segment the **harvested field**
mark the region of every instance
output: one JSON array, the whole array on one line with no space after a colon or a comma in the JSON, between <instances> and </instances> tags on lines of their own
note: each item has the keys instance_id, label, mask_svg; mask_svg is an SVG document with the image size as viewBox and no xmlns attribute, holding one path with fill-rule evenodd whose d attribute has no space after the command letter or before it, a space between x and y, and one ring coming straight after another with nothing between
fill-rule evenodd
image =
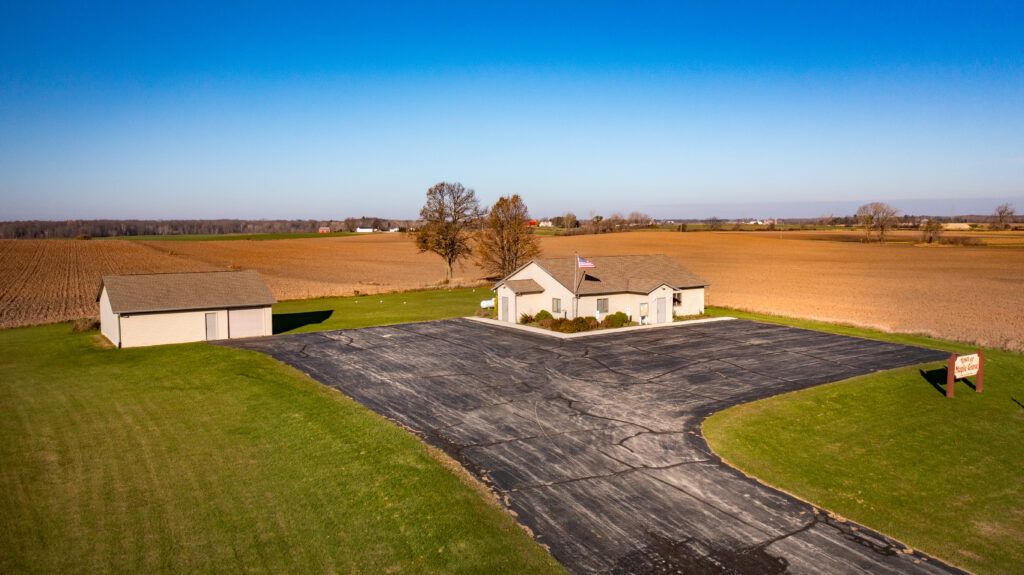
<instances>
[{"instance_id":1,"label":"harvested field","mask_svg":"<svg viewBox=\"0 0 1024 575\"><path fill-rule=\"evenodd\" d=\"M10 327L59 321L100 315L95 299L100 276L104 274L125 273L148 273L186 271L204 271L218 269L202 262L169 255L138 243L121 241L103 242L75 240L0 240L0 327Z\"/></svg>"},{"instance_id":2,"label":"harvested field","mask_svg":"<svg viewBox=\"0 0 1024 575\"><path fill-rule=\"evenodd\" d=\"M905 244L867 244L843 241L821 241L821 232L751 233L687 233L655 232L540 238L546 256L658 253L667 254L711 282L707 303L761 312L852 324L889 331L909 332L1024 351L1024 248L1003 245L1002 236L987 239L988 247L922 247ZM279 300L380 292L433 287L445 274L439 257L417 251L410 237L400 233L368 236L262 241L207 242L16 240L0 241L0 326L7 327L97 315L95 292L100 274L252 268L259 270ZM455 268L457 285L474 285L483 279L477 267L463 264Z\"/></svg>"}]
</instances>

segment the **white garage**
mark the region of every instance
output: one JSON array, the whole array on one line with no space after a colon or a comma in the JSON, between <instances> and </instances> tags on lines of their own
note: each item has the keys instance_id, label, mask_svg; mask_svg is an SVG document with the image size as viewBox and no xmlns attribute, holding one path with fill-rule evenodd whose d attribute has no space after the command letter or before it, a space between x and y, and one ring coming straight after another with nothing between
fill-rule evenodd
<instances>
[{"instance_id":1,"label":"white garage","mask_svg":"<svg viewBox=\"0 0 1024 575\"><path fill-rule=\"evenodd\" d=\"M277 302L256 270L215 272L115 275L102 276L96 298L100 307L101 331L116 347L131 347L272 335L272 305Z\"/></svg>"}]
</instances>

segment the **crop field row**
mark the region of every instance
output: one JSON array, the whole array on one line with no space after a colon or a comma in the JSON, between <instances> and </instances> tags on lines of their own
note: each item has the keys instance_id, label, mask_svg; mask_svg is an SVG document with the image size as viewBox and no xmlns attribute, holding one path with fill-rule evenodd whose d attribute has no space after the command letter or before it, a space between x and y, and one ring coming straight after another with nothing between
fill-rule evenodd
<instances>
[{"instance_id":1,"label":"crop field row","mask_svg":"<svg viewBox=\"0 0 1024 575\"><path fill-rule=\"evenodd\" d=\"M926 247L907 244L865 244L854 241L821 241L822 232L750 233L694 233L651 232L539 238L545 256L644 254L665 253L709 281L708 303L753 311L925 335L1024 351L1024 250L1013 246L1018 236L992 237L985 247ZM258 269L279 301L437 287L445 272L439 257L419 251L406 233L364 236L256 241L207 242L31 240L0 241L0 328L99 315L94 294L101 274L240 269ZM455 285L476 286L487 283L481 270L466 261L455 268Z\"/></svg>"}]
</instances>

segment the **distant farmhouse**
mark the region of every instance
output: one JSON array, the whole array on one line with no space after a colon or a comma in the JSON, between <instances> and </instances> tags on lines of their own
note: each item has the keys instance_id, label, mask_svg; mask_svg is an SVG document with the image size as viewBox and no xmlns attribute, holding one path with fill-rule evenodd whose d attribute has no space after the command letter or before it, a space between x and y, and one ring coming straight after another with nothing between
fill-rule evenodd
<instances>
[{"instance_id":1,"label":"distant farmhouse","mask_svg":"<svg viewBox=\"0 0 1024 575\"><path fill-rule=\"evenodd\" d=\"M532 260L496 283L493 289L498 297L498 319L515 323L522 313L534 315L545 309L557 317L570 318L592 316L599 318L620 311L630 315L633 320L652 324L672 322L674 315L695 315L704 311L704 289L710 284L665 255L597 256L578 263L576 258L539 258Z\"/></svg>"},{"instance_id":2,"label":"distant farmhouse","mask_svg":"<svg viewBox=\"0 0 1024 575\"><path fill-rule=\"evenodd\" d=\"M222 339L272 335L271 307L276 301L269 289L255 270L238 271L120 275L108 275L101 278L96 298L100 305L101 333L117 347L132 347Z\"/></svg>"}]
</instances>

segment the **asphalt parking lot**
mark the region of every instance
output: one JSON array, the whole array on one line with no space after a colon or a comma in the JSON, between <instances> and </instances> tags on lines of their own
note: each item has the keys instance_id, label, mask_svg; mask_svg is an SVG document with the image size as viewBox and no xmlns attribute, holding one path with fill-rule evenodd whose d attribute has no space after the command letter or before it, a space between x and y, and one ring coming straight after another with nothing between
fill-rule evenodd
<instances>
[{"instance_id":1,"label":"asphalt parking lot","mask_svg":"<svg viewBox=\"0 0 1024 575\"><path fill-rule=\"evenodd\" d=\"M743 476L711 453L699 430L706 416L736 404L880 370L946 359L945 352L741 320L687 325L564 340L461 319L229 341L222 345L261 351L294 366L370 408L414 430L427 441L444 449L489 486L562 564L575 573L957 573L961 572L861 526L832 519L819 509Z\"/></svg>"}]
</instances>

